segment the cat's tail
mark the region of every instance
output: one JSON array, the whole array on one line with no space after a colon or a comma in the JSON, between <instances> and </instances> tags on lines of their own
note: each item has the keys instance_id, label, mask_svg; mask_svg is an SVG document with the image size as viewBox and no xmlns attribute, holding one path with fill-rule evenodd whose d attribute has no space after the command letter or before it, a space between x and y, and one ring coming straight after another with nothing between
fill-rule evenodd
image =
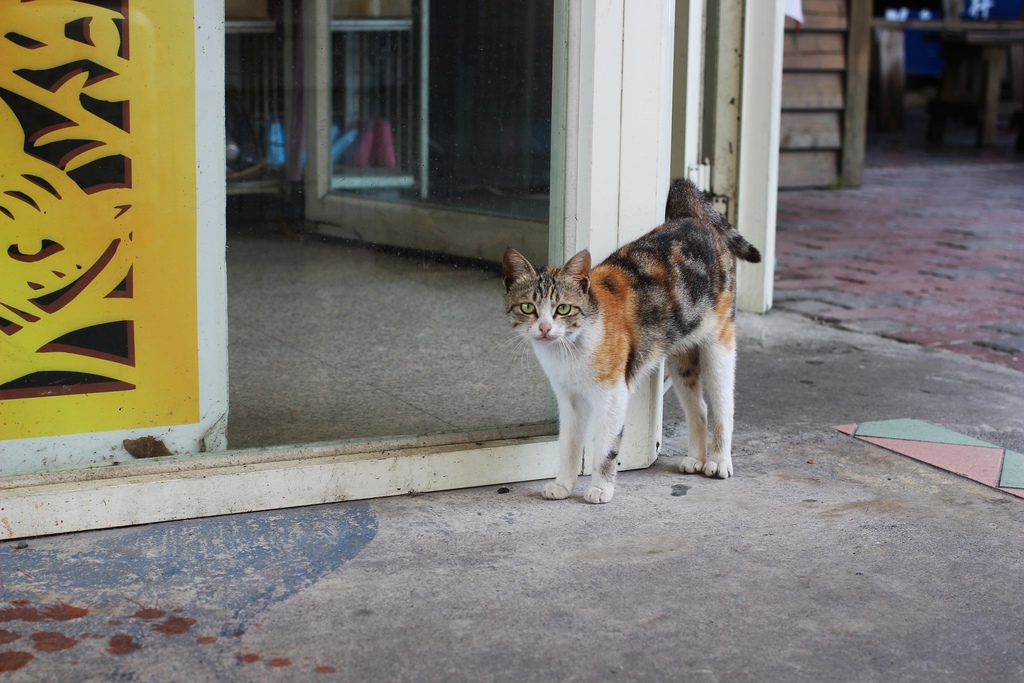
<instances>
[{"instance_id":1,"label":"cat's tail","mask_svg":"<svg viewBox=\"0 0 1024 683\"><path fill-rule=\"evenodd\" d=\"M725 238L731 253L738 258L751 263L759 263L761 260L761 255L758 249L743 237L740 233L730 226L729 230L725 233Z\"/></svg>"},{"instance_id":2,"label":"cat's tail","mask_svg":"<svg viewBox=\"0 0 1024 683\"><path fill-rule=\"evenodd\" d=\"M711 224L725 240L731 253L738 258L753 263L761 262L761 253L749 242L715 209L705 193L700 190L690 180L683 178L678 178L673 180L670 186L666 209L666 220L693 219Z\"/></svg>"}]
</instances>

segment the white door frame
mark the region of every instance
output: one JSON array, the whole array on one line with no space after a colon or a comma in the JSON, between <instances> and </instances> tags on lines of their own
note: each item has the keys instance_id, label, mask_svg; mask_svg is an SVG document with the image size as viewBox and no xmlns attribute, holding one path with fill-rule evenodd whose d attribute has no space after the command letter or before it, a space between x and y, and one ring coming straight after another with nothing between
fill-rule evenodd
<instances>
[{"instance_id":1,"label":"white door frame","mask_svg":"<svg viewBox=\"0 0 1024 683\"><path fill-rule=\"evenodd\" d=\"M449 445L421 439L397 443L334 444L158 458L138 464L0 478L0 539L136 524L553 477L557 468L557 443L552 435ZM662 221L668 184L674 0L652 0L642 3L619 0L560 0L563 13L567 7L568 92L555 94L565 99L565 254L587 246L597 260ZM223 187L223 112L218 113L223 54L222 7L217 3L196 3L197 67L197 135L204 186ZM661 435L661 383L654 380L639 389L632 400L620 456L623 468L647 467L656 457ZM200 312L201 336L210 328L219 334L226 318L224 301L218 298ZM224 199L201 194L200 211L222 208ZM223 251L200 264L212 272L223 273ZM223 213L210 229L223 231Z\"/></svg>"},{"instance_id":2,"label":"white door frame","mask_svg":"<svg viewBox=\"0 0 1024 683\"><path fill-rule=\"evenodd\" d=\"M762 254L762 263L752 264L740 261L737 265L737 308L762 314L772 306L775 247L784 14L784 0L685 0L677 20L691 27L686 44L677 45L677 64L685 64L686 76L677 73L674 172L678 175L685 174L712 193L717 207ZM695 32L693 28L706 24L706 31Z\"/></svg>"},{"instance_id":3,"label":"white door frame","mask_svg":"<svg viewBox=\"0 0 1024 683\"><path fill-rule=\"evenodd\" d=\"M744 17L742 73L736 215L736 226L761 251L762 259L759 264L737 261L737 307L744 311L763 313L772 307L775 257L781 103L784 14L784 0L746 0Z\"/></svg>"},{"instance_id":4,"label":"white door frame","mask_svg":"<svg viewBox=\"0 0 1024 683\"><path fill-rule=\"evenodd\" d=\"M570 33L569 120L578 126L567 147L565 244L567 256L587 247L596 263L602 260L618 247L635 239L664 221L664 210L670 181L673 43L675 24L675 0L628 2L624 0L585 0L569 3L577 16ZM661 445L663 388L660 376L651 376L636 389L630 401L619 459L621 469L644 468L654 462ZM584 458L584 472L589 472L594 461L587 453Z\"/></svg>"}]
</instances>

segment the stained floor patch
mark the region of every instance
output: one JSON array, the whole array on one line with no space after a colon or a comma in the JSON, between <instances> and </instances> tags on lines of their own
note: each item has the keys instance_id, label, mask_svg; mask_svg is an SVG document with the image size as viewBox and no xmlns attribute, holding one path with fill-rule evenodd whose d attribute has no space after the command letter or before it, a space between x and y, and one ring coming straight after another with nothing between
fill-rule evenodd
<instances>
[{"instance_id":1,"label":"stained floor patch","mask_svg":"<svg viewBox=\"0 0 1024 683\"><path fill-rule=\"evenodd\" d=\"M887 420L834 426L833 429L856 438L1014 495L1024 499L1024 455L948 429L919 420L909 419Z\"/></svg>"},{"instance_id":2,"label":"stained floor patch","mask_svg":"<svg viewBox=\"0 0 1024 683\"><path fill-rule=\"evenodd\" d=\"M314 667L330 667L338 662L297 660L286 652L243 654L245 633L262 627L260 618L267 610L317 582L357 556L375 538L378 520L367 503L351 503L191 520L43 539L17 544L0 544L0 672L20 671L42 681L42 672L85 663L116 678L128 679L142 657L173 661L194 655L196 643L202 645L204 662L228 679L228 672L252 655L266 667L311 672Z\"/></svg>"}]
</instances>

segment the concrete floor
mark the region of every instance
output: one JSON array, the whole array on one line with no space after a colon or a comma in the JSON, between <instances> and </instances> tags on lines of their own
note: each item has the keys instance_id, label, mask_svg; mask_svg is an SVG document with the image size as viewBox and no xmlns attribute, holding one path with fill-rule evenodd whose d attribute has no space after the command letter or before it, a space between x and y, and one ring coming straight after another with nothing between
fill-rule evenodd
<instances>
[{"instance_id":1,"label":"concrete floor","mask_svg":"<svg viewBox=\"0 0 1024 683\"><path fill-rule=\"evenodd\" d=\"M684 441L679 408L668 402L666 452L650 470L622 474L615 500L607 506L541 500L542 482L314 507L43 538L0 545L0 663L10 681L368 681L645 681L675 679L703 681L1011 681L1024 676L1021 616L1024 612L1024 501L840 434L831 425L895 417L920 418L1018 451L1024 449L1024 394L1020 372L955 354L834 328L785 312L741 317L734 478L724 481L676 473Z\"/></svg>"}]
</instances>

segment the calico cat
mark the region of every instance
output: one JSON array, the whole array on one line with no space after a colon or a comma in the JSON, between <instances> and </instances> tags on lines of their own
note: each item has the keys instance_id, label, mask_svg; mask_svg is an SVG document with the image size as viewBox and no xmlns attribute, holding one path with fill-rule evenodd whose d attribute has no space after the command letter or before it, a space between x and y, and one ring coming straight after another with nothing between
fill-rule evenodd
<instances>
[{"instance_id":1,"label":"calico cat","mask_svg":"<svg viewBox=\"0 0 1024 683\"><path fill-rule=\"evenodd\" d=\"M735 230L691 182L679 178L671 184L667 205L667 222L621 248L592 270L589 251L580 251L559 268L547 267L538 272L523 256L510 247L503 256L506 313L514 328L528 339L553 388L558 404L560 465L557 477L543 489L545 499L563 499L572 494L580 467L585 438L592 423L596 428L595 452L600 454L584 497L590 503L606 503L613 498L617 460L630 390L663 359L667 359L675 391L685 411L690 448L679 469L687 473L702 471L706 476L726 478L734 474L731 459L735 364L735 284L733 256L757 264L761 253ZM704 389L712 406L714 421L711 452L707 454L707 410Z\"/></svg>"}]
</instances>

